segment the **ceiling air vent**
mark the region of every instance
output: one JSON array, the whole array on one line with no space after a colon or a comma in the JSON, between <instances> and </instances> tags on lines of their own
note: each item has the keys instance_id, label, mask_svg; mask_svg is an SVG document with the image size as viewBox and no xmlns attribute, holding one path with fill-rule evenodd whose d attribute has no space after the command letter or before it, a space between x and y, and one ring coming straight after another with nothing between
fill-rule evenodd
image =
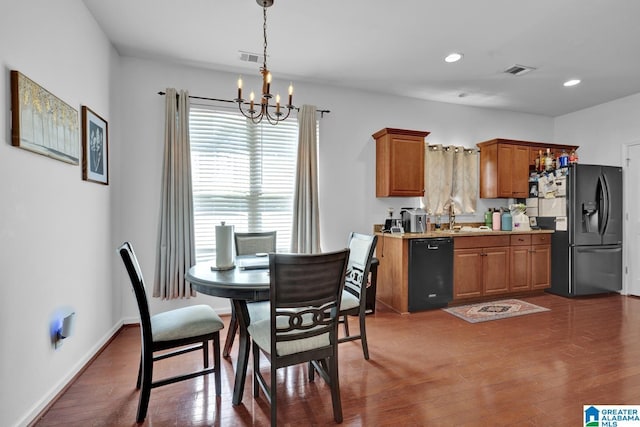
<instances>
[{"instance_id":1,"label":"ceiling air vent","mask_svg":"<svg viewBox=\"0 0 640 427\"><path fill-rule=\"evenodd\" d=\"M257 63L263 62L264 60L264 56L256 53L247 52L243 51L238 52L240 60L248 62Z\"/></svg>"},{"instance_id":2,"label":"ceiling air vent","mask_svg":"<svg viewBox=\"0 0 640 427\"><path fill-rule=\"evenodd\" d=\"M531 67L516 64L504 70L504 73L510 74L515 76L519 76L527 73L537 68Z\"/></svg>"}]
</instances>

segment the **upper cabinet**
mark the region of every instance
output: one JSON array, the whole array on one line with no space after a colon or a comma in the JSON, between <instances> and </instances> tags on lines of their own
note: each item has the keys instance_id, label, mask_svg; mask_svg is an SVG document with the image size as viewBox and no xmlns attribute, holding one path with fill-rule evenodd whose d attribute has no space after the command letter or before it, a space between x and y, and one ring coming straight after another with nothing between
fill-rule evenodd
<instances>
[{"instance_id":1,"label":"upper cabinet","mask_svg":"<svg viewBox=\"0 0 640 427\"><path fill-rule=\"evenodd\" d=\"M373 134L373 137L376 141L376 197L400 196L405 197L424 196L424 164L425 138L430 132L400 129L385 128Z\"/></svg>"},{"instance_id":2,"label":"upper cabinet","mask_svg":"<svg viewBox=\"0 0 640 427\"><path fill-rule=\"evenodd\" d=\"M563 150L571 151L579 147L571 146L502 139L494 139L476 144L480 149L480 198L528 198L528 182L530 170L534 170L536 159L540 151L546 152L548 147L554 156L558 156Z\"/></svg>"}]
</instances>

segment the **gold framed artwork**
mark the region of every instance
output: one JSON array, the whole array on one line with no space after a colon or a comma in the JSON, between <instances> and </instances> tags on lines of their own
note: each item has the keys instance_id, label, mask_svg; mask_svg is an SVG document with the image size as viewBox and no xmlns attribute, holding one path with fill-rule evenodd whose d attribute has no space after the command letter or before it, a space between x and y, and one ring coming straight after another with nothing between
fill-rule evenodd
<instances>
[{"instance_id":1,"label":"gold framed artwork","mask_svg":"<svg viewBox=\"0 0 640 427\"><path fill-rule=\"evenodd\" d=\"M76 165L79 163L79 135L78 112L73 108L21 73L12 69L10 77L11 83L12 137L12 145L59 160Z\"/></svg>"},{"instance_id":2,"label":"gold framed artwork","mask_svg":"<svg viewBox=\"0 0 640 427\"><path fill-rule=\"evenodd\" d=\"M82 106L82 176L83 180L104 184L108 185L108 122L86 106Z\"/></svg>"}]
</instances>

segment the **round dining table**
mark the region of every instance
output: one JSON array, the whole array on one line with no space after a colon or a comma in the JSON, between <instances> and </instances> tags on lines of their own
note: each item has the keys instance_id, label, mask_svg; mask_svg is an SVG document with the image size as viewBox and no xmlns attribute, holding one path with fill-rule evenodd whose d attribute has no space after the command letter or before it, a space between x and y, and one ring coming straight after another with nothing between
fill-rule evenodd
<instances>
[{"instance_id":1,"label":"round dining table","mask_svg":"<svg viewBox=\"0 0 640 427\"><path fill-rule=\"evenodd\" d=\"M191 283L193 289L202 294L231 299L239 327L239 346L232 402L235 405L239 405L242 400L250 350L250 341L247 329L250 320L246 302L269 300L270 277L268 269L244 269L237 267L227 270L212 270L213 262L201 262L190 268L184 278Z\"/></svg>"}]
</instances>

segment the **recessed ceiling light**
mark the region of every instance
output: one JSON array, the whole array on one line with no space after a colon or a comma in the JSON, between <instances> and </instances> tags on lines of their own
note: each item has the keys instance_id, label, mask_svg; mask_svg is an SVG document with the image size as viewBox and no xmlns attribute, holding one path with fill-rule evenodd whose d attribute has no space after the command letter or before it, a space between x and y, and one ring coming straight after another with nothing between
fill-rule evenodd
<instances>
[{"instance_id":1,"label":"recessed ceiling light","mask_svg":"<svg viewBox=\"0 0 640 427\"><path fill-rule=\"evenodd\" d=\"M459 61L463 56L462 54L454 52L445 57L445 61L449 63L451 63Z\"/></svg>"},{"instance_id":2,"label":"recessed ceiling light","mask_svg":"<svg viewBox=\"0 0 640 427\"><path fill-rule=\"evenodd\" d=\"M570 87L578 85L581 81L580 79L572 79L567 81L562 84L566 87Z\"/></svg>"}]
</instances>

